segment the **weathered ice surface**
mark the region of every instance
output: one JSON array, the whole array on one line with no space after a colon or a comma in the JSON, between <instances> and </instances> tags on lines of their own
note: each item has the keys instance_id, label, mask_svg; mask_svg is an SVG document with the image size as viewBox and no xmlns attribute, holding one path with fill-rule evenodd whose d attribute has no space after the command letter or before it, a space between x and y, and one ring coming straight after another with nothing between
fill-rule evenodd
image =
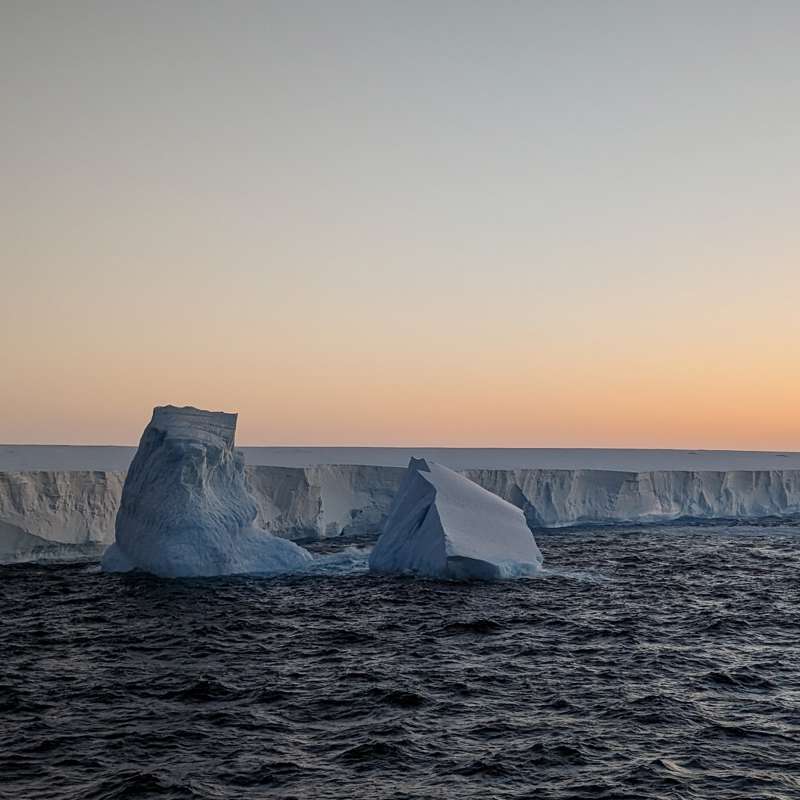
<instances>
[{"instance_id":1,"label":"weathered ice surface","mask_svg":"<svg viewBox=\"0 0 800 800\"><path fill-rule=\"evenodd\" d=\"M96 471L42 472L0 472L0 562L35 560L41 558L65 558L98 557L113 539L114 521L119 503L125 473Z\"/></svg>"},{"instance_id":2,"label":"weathered ice surface","mask_svg":"<svg viewBox=\"0 0 800 800\"><path fill-rule=\"evenodd\" d=\"M382 527L405 472L403 468L341 465L323 465L309 468L251 467L246 468L247 483L258 507L257 524L275 534L293 539L316 539L339 536L375 538Z\"/></svg>"},{"instance_id":3,"label":"weathered ice surface","mask_svg":"<svg viewBox=\"0 0 800 800\"><path fill-rule=\"evenodd\" d=\"M237 415L166 406L155 409L127 474L115 526L115 541L104 556L103 567L111 572L137 568L165 577L202 576L244 573L276 573L300 569L312 560L309 553L293 543L253 527L257 512L255 503L245 487L243 456L233 448Z\"/></svg>"},{"instance_id":4,"label":"weathered ice surface","mask_svg":"<svg viewBox=\"0 0 800 800\"><path fill-rule=\"evenodd\" d=\"M755 519L770 516L788 517L800 514L800 470L791 470L714 472L659 471L638 473L592 470L469 470L464 473L473 480L523 509L531 527L559 527L586 523L663 522L687 517L701 519Z\"/></svg>"},{"instance_id":5,"label":"weathered ice surface","mask_svg":"<svg viewBox=\"0 0 800 800\"><path fill-rule=\"evenodd\" d=\"M535 575L541 567L542 556L519 508L503 500L462 475L433 462L412 458L382 533L369 558L370 569L374 572L408 574L445 579L499 579Z\"/></svg>"}]
</instances>

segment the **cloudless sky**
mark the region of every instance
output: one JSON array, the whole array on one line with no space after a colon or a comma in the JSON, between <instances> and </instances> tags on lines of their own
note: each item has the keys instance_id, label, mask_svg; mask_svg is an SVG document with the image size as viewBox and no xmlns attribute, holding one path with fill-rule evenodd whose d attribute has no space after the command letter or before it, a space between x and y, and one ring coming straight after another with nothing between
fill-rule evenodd
<instances>
[{"instance_id":1,"label":"cloudless sky","mask_svg":"<svg viewBox=\"0 0 800 800\"><path fill-rule=\"evenodd\" d=\"M238 441L243 444L688 447L800 449L800 3L772 1L493 2L155 2L0 0L0 442L135 443L155 404L174 403L240 412Z\"/></svg>"}]
</instances>

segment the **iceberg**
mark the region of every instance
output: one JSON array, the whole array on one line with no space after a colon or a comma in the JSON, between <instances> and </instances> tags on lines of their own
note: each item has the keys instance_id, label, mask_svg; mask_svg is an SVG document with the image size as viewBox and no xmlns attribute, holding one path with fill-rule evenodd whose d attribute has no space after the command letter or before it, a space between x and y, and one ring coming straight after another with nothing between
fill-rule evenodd
<instances>
[{"instance_id":1,"label":"iceberg","mask_svg":"<svg viewBox=\"0 0 800 800\"><path fill-rule=\"evenodd\" d=\"M407 574L444 579L463 580L474 579L491 580L535 575L541 569L542 555L520 509L483 488L462 475L434 462L412 458L381 535L370 556L369 565L373 572Z\"/></svg>"},{"instance_id":2,"label":"iceberg","mask_svg":"<svg viewBox=\"0 0 800 800\"><path fill-rule=\"evenodd\" d=\"M312 560L311 554L297 545L252 526L257 514L256 504L245 486L243 455L233 448L237 415L185 407L164 406L155 408L126 476L115 524L115 540L104 555L102 566L105 571L125 571L139 569L164 577L208 576L247 573L281 573L304 569Z\"/></svg>"}]
</instances>

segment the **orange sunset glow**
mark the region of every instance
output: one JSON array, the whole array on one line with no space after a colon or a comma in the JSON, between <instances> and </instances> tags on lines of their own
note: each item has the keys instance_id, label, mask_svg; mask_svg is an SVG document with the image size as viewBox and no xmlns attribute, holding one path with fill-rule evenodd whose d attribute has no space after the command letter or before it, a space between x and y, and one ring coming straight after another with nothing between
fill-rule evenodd
<instances>
[{"instance_id":1,"label":"orange sunset glow","mask_svg":"<svg viewBox=\"0 0 800 800\"><path fill-rule=\"evenodd\" d=\"M724 19L702 8L694 16L655 14L634 5L622 11L506 5L492 17L493 36L484 40L485 18L474 8L452 17L446 4L432 6L424 34L402 7L319 8L312 16L263 3L228 16L222 7L196 17L169 5L144 19L122 4L98 13L89 37L62 6L11 9L0 35L9 89L2 140L4 226L0 297L0 443L134 444L154 405L170 403L238 411L240 444L399 445L800 449L800 240L796 142L800 136L796 41L776 17Z\"/></svg>"}]
</instances>

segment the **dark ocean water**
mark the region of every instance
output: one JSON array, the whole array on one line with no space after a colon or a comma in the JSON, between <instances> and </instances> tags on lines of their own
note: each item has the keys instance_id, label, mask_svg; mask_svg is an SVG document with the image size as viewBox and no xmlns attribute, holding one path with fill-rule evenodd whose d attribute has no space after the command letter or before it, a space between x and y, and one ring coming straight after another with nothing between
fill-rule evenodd
<instances>
[{"instance_id":1,"label":"dark ocean water","mask_svg":"<svg viewBox=\"0 0 800 800\"><path fill-rule=\"evenodd\" d=\"M507 798L800 798L800 528L783 527L608 529L538 534L549 572L537 579L495 584L456 584L370 577L357 553L334 574L274 579L245 578L174 581L101 574L95 564L0 567L0 797L94 800L117 798Z\"/></svg>"}]
</instances>

